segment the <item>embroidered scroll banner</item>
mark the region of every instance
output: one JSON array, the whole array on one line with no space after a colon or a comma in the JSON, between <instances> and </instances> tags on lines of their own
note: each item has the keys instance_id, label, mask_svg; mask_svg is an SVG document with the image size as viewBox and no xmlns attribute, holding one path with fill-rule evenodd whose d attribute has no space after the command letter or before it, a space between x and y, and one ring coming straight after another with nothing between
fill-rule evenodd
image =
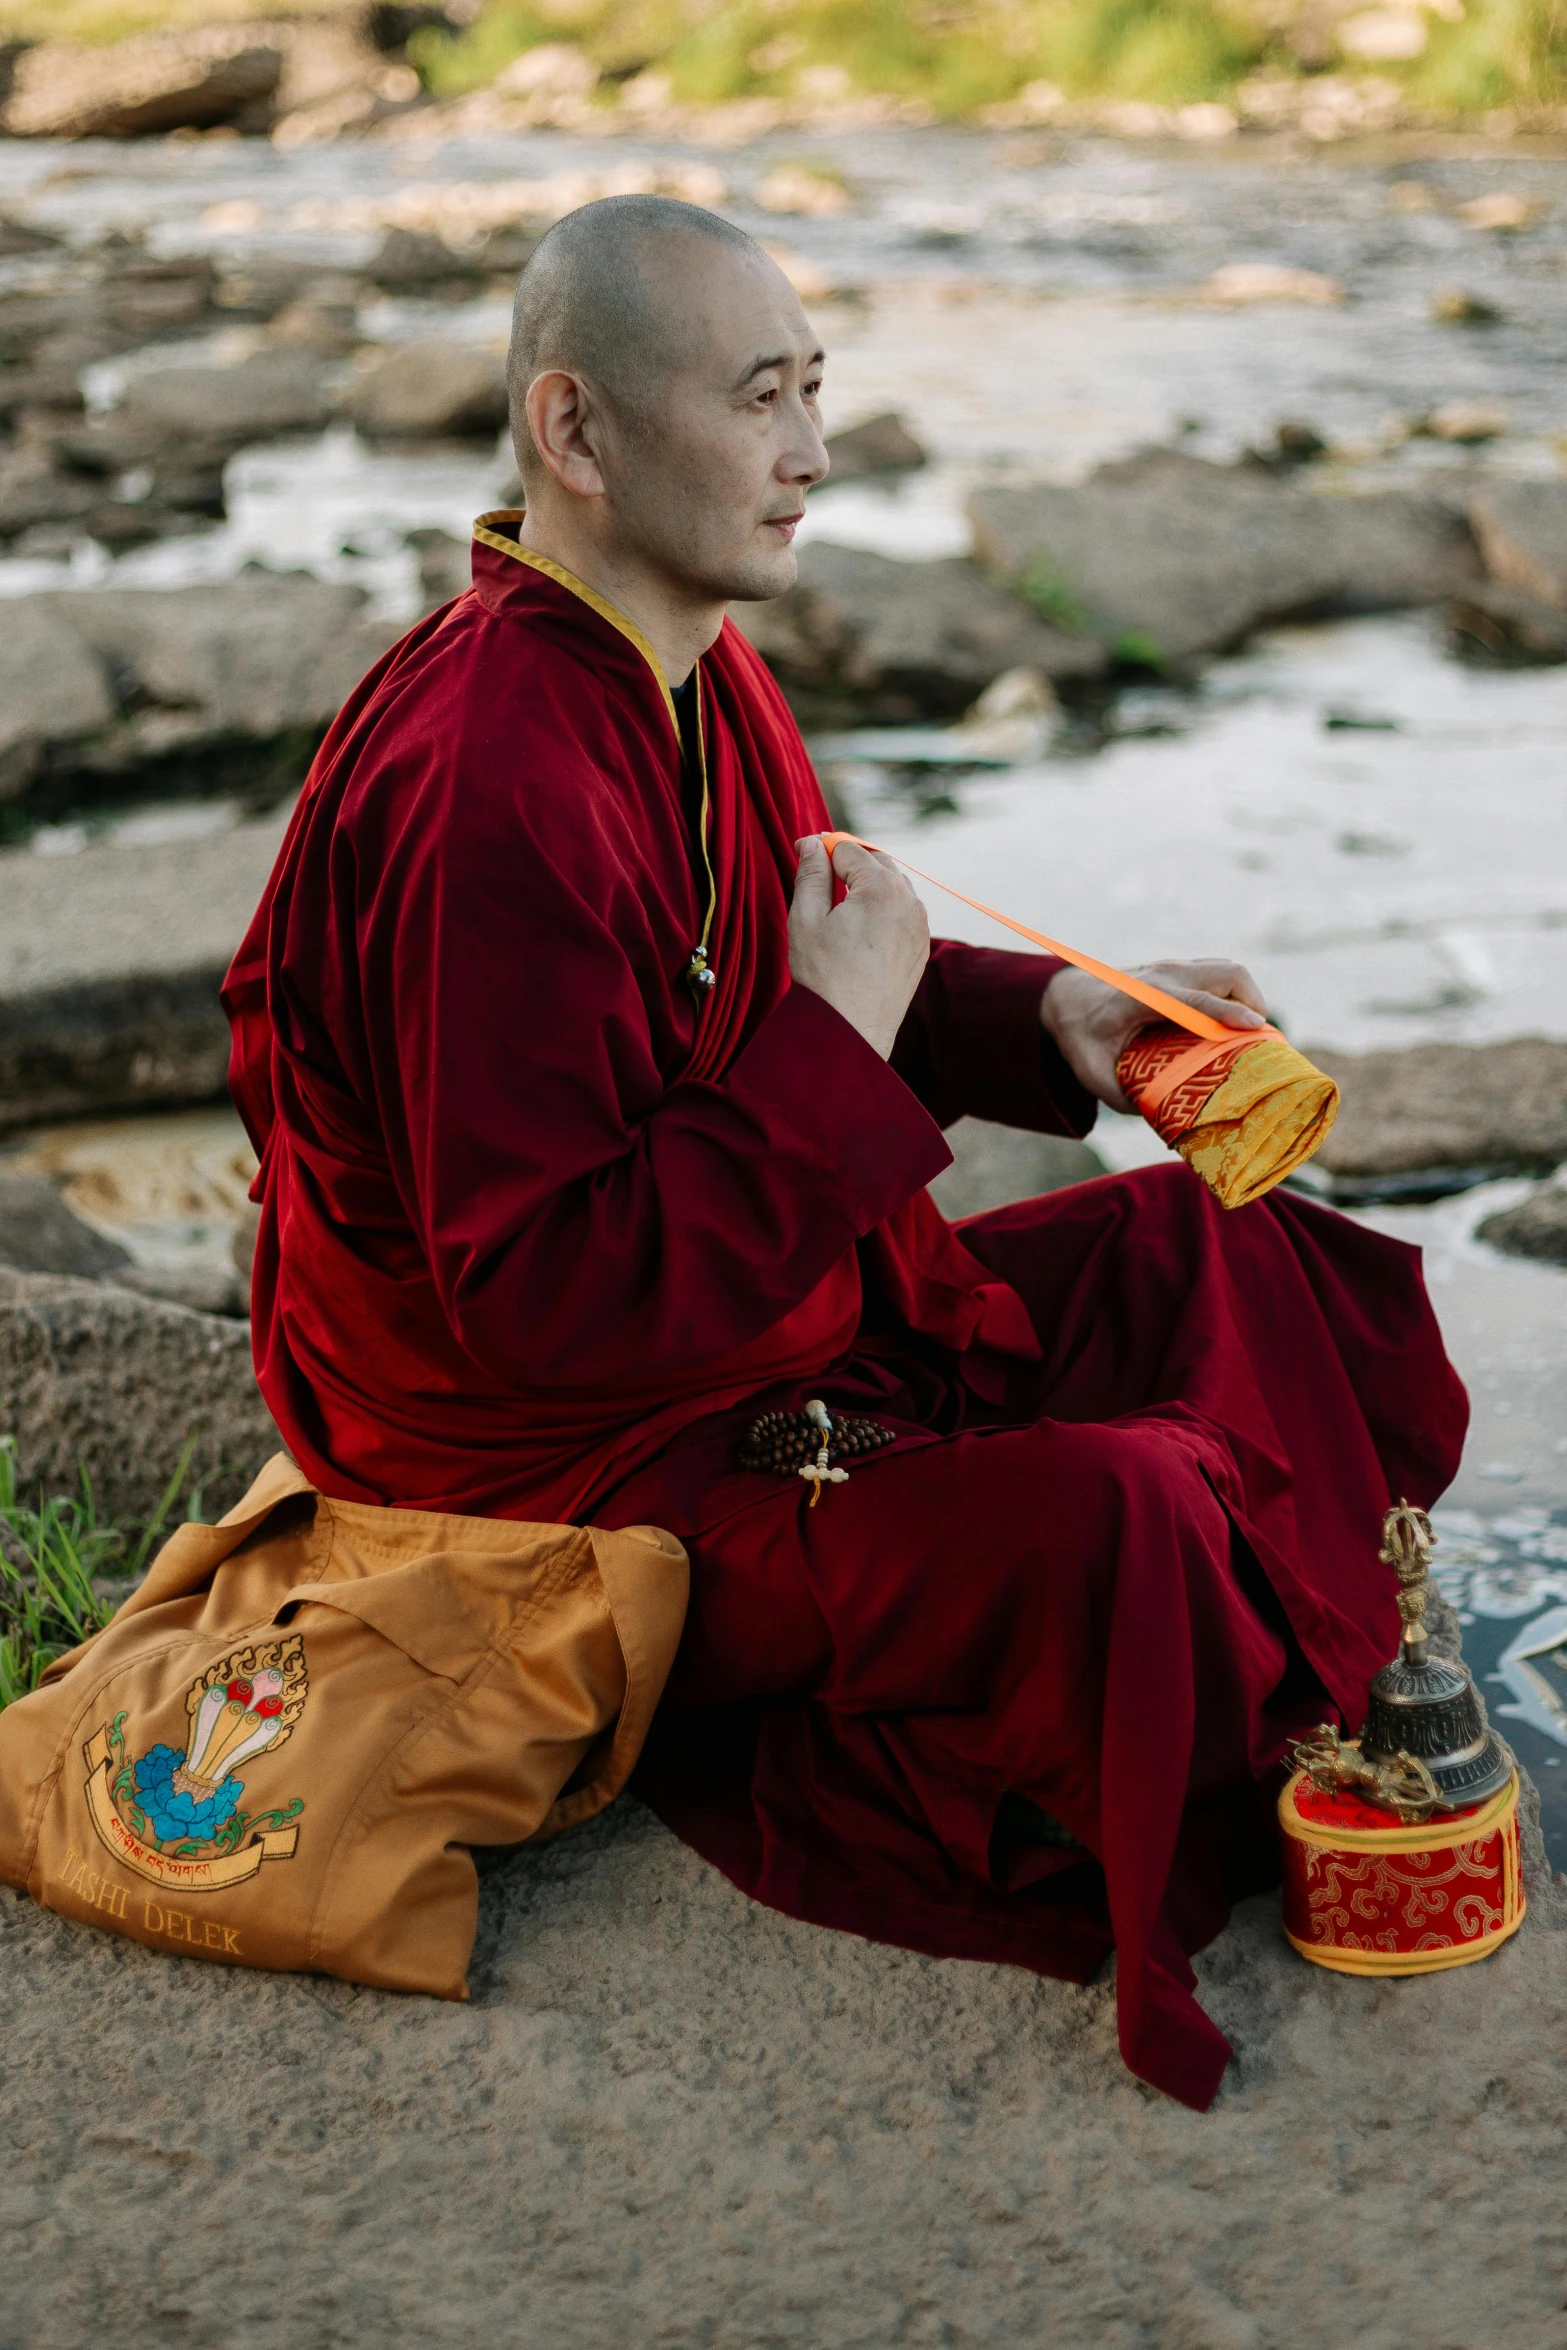
<instances>
[{"instance_id":1,"label":"embroidered scroll banner","mask_svg":"<svg viewBox=\"0 0 1567 2350\"><path fill-rule=\"evenodd\" d=\"M298 1826L269 1828L248 1838L239 1848L211 1857L162 1850L137 1836L120 1814L111 1789L111 1776L121 1752L112 1742L113 1725L102 1725L82 1750L88 1771L85 1789L89 1817L101 1843L120 1864L150 1882L201 1892L226 1889L253 1877L264 1860L292 1858L297 1844Z\"/></svg>"},{"instance_id":2,"label":"embroidered scroll banner","mask_svg":"<svg viewBox=\"0 0 1567 2350\"><path fill-rule=\"evenodd\" d=\"M1263 1195L1313 1155L1325 1138L1338 1111L1339 1089L1270 1025L1244 1030L1232 1029L1153 984L1056 941L918 869L894 852L884 852L910 872L1041 948L1104 981L1159 1016L1159 1022L1139 1032L1121 1054L1116 1071L1123 1089L1155 1131L1191 1165L1223 1207L1238 1207ZM841 830L821 835L829 854L842 842L875 846Z\"/></svg>"}]
</instances>

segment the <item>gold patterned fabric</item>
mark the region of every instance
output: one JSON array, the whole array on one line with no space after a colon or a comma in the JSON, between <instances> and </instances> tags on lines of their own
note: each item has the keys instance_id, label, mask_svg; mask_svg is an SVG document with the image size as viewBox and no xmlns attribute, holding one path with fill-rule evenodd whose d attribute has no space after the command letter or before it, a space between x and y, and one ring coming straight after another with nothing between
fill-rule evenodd
<instances>
[{"instance_id":1,"label":"gold patterned fabric","mask_svg":"<svg viewBox=\"0 0 1567 2350\"><path fill-rule=\"evenodd\" d=\"M1176 1149L1226 1208L1256 1200L1313 1155L1327 1135L1338 1109L1338 1087L1270 1027L1206 1041L1168 1022L1140 1031L1120 1057L1117 1072L1124 1091L1167 1144Z\"/></svg>"}]
</instances>

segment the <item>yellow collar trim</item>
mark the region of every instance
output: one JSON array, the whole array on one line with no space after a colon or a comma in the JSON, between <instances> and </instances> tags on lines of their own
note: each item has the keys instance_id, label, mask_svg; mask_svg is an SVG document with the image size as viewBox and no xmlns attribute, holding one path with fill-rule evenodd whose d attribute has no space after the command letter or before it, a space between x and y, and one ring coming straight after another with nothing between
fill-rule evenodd
<instances>
[{"instance_id":1,"label":"yellow collar trim","mask_svg":"<svg viewBox=\"0 0 1567 2350\"><path fill-rule=\"evenodd\" d=\"M624 636L643 657L655 678L678 739L679 729L671 690L654 649L641 630L612 603L554 560L525 548L490 526L523 521L523 509L504 509L483 513L474 524L473 537L478 543L545 574L580 599Z\"/></svg>"}]
</instances>

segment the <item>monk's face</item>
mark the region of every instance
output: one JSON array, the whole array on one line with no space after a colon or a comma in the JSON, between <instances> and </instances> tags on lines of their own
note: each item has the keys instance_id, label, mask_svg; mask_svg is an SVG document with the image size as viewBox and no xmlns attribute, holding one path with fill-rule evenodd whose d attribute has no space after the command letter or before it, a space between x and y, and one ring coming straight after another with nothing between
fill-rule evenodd
<instances>
[{"instance_id":1,"label":"monk's face","mask_svg":"<svg viewBox=\"0 0 1567 2350\"><path fill-rule=\"evenodd\" d=\"M633 413L620 418L600 452L610 521L625 550L658 568L678 591L704 601L763 600L792 586L798 566L792 542L809 487L829 470L818 421L821 348L790 283L771 260L684 235L659 242L646 256L650 290L670 330L665 365L647 386Z\"/></svg>"}]
</instances>

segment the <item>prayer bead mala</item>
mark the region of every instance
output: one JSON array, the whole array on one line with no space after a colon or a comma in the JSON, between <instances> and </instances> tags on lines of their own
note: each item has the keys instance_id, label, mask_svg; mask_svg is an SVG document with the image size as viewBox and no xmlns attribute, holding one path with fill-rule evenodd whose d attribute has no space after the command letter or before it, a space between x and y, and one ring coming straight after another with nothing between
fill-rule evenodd
<instances>
[{"instance_id":1,"label":"prayer bead mala","mask_svg":"<svg viewBox=\"0 0 1567 2350\"><path fill-rule=\"evenodd\" d=\"M867 1455L894 1441L894 1431L862 1415L831 1415L820 1399L810 1399L803 1412L772 1412L761 1415L747 1428L739 1454L740 1466L787 1477L797 1475L812 1485L811 1508L816 1507L824 1484L846 1482L849 1472L839 1464L844 1459Z\"/></svg>"}]
</instances>

